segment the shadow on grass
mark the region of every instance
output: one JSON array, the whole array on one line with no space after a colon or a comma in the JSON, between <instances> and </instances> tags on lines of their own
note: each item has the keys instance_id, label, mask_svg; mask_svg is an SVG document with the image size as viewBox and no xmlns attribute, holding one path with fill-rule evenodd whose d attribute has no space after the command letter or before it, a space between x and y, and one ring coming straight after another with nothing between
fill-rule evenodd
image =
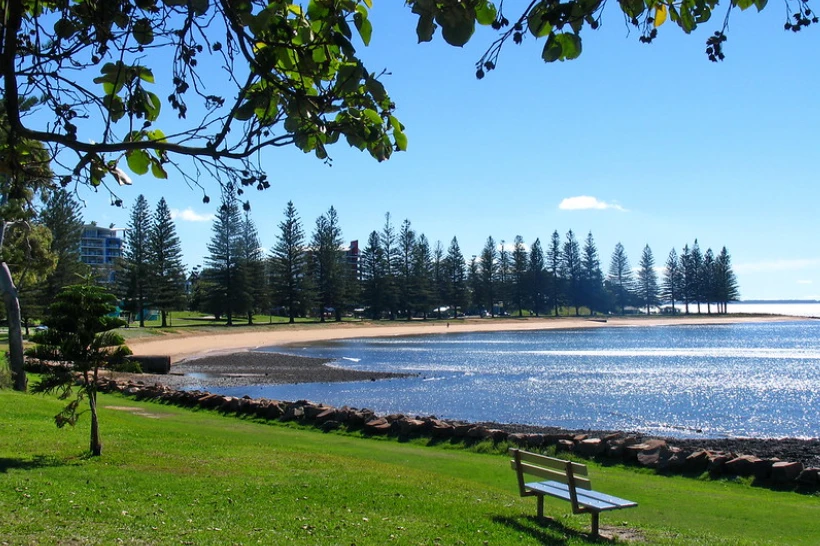
<instances>
[{"instance_id":1,"label":"shadow on grass","mask_svg":"<svg viewBox=\"0 0 820 546\"><path fill-rule=\"evenodd\" d=\"M537 517L533 516L505 517L497 516L492 519L495 523L503 525L521 534L525 534L542 544L552 546L566 546L570 538L580 539L591 544L612 544L612 540L602 537L594 538L585 533L580 532L565 526L558 521L548 517L544 518L543 524L539 524Z\"/></svg>"},{"instance_id":2,"label":"shadow on grass","mask_svg":"<svg viewBox=\"0 0 820 546\"><path fill-rule=\"evenodd\" d=\"M10 470L32 470L42 468L57 467L69 464L65 461L56 457L48 455L35 455L32 459L14 458L0 458L0 473L6 473Z\"/></svg>"}]
</instances>

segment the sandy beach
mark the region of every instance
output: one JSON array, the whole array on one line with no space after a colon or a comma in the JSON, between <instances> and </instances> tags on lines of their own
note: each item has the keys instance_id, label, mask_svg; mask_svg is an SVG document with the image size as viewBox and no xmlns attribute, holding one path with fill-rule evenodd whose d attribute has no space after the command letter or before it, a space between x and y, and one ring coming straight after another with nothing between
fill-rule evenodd
<instances>
[{"instance_id":1,"label":"sandy beach","mask_svg":"<svg viewBox=\"0 0 820 546\"><path fill-rule=\"evenodd\" d=\"M139 338L127 341L135 355L169 355L173 364L194 358L252 350L257 348L295 345L332 340L365 337L380 337L477 332L541 330L558 329L599 328L696 324L723 324L796 320L792 317L771 315L763 316L700 316L663 317L587 317L480 319L435 321L355 322L259 326L250 331L243 331L242 326L233 331L221 330L217 333L201 332Z\"/></svg>"}]
</instances>

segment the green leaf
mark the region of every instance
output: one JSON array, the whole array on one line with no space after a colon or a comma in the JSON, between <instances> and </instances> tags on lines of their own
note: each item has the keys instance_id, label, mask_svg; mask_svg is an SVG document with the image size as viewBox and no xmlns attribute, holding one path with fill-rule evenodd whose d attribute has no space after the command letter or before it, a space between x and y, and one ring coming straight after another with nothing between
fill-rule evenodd
<instances>
[{"instance_id":1,"label":"green leaf","mask_svg":"<svg viewBox=\"0 0 820 546\"><path fill-rule=\"evenodd\" d=\"M234 118L241 121L246 121L250 119L254 115L256 106L254 99L250 99L241 105L237 108L234 114Z\"/></svg>"},{"instance_id":2,"label":"green leaf","mask_svg":"<svg viewBox=\"0 0 820 546\"><path fill-rule=\"evenodd\" d=\"M310 0L307 10L307 14L309 18L313 20L325 18L329 15L329 10L325 3L320 1L314 0Z\"/></svg>"},{"instance_id":3,"label":"green leaf","mask_svg":"<svg viewBox=\"0 0 820 546\"><path fill-rule=\"evenodd\" d=\"M363 110L363 114L368 120L377 125L382 125L382 120L378 113L374 109L367 108Z\"/></svg>"},{"instance_id":4,"label":"green leaf","mask_svg":"<svg viewBox=\"0 0 820 546\"><path fill-rule=\"evenodd\" d=\"M54 25L54 30L57 37L63 39L67 39L71 37L77 29L74 24L70 19L62 18L57 21Z\"/></svg>"},{"instance_id":5,"label":"green leaf","mask_svg":"<svg viewBox=\"0 0 820 546\"><path fill-rule=\"evenodd\" d=\"M161 102L158 96L151 92L143 90L143 103L145 110L146 118L150 121L155 121L159 116L161 109Z\"/></svg>"},{"instance_id":6,"label":"green leaf","mask_svg":"<svg viewBox=\"0 0 820 546\"><path fill-rule=\"evenodd\" d=\"M137 65L133 67L137 72L138 77L142 80L148 83L155 83L153 72L149 68Z\"/></svg>"},{"instance_id":7,"label":"green leaf","mask_svg":"<svg viewBox=\"0 0 820 546\"><path fill-rule=\"evenodd\" d=\"M562 57L562 45L557 39L555 34L551 32L548 37L545 45L542 51L542 59L546 62L554 62Z\"/></svg>"},{"instance_id":8,"label":"green leaf","mask_svg":"<svg viewBox=\"0 0 820 546\"><path fill-rule=\"evenodd\" d=\"M546 36L552 32L552 25L545 19L548 12L544 4L539 4L532 9L527 17L527 21L528 29L533 36L537 38Z\"/></svg>"},{"instance_id":9,"label":"green leaf","mask_svg":"<svg viewBox=\"0 0 820 546\"><path fill-rule=\"evenodd\" d=\"M126 154L127 163L131 171L138 175L143 175L147 173L152 160L146 151L142 150L129 150Z\"/></svg>"},{"instance_id":10,"label":"green leaf","mask_svg":"<svg viewBox=\"0 0 820 546\"><path fill-rule=\"evenodd\" d=\"M439 12L436 17L436 22L442 27L442 35L446 42L452 46L461 47L467 43L473 34L475 29L475 16L469 13L467 9L464 5L460 3L452 6L450 10Z\"/></svg>"},{"instance_id":11,"label":"green leaf","mask_svg":"<svg viewBox=\"0 0 820 546\"><path fill-rule=\"evenodd\" d=\"M490 25L497 19L497 11L495 6L490 2L485 0L479 2L475 9L476 15L476 19L480 25Z\"/></svg>"},{"instance_id":12,"label":"green leaf","mask_svg":"<svg viewBox=\"0 0 820 546\"><path fill-rule=\"evenodd\" d=\"M395 116L389 114L388 119L388 120L390 124L394 131L397 131L402 132L404 129L404 127Z\"/></svg>"},{"instance_id":13,"label":"green leaf","mask_svg":"<svg viewBox=\"0 0 820 546\"><path fill-rule=\"evenodd\" d=\"M373 97L379 104L388 98L384 85L378 80L371 76L368 76L366 80L366 89Z\"/></svg>"},{"instance_id":14,"label":"green leaf","mask_svg":"<svg viewBox=\"0 0 820 546\"><path fill-rule=\"evenodd\" d=\"M148 140L160 142L165 140L165 136L163 132L157 128L146 133Z\"/></svg>"},{"instance_id":15,"label":"green leaf","mask_svg":"<svg viewBox=\"0 0 820 546\"><path fill-rule=\"evenodd\" d=\"M763 10L766 6L768 2L768 0L755 0L755 2L754 3L758 11L759 12Z\"/></svg>"},{"instance_id":16,"label":"green leaf","mask_svg":"<svg viewBox=\"0 0 820 546\"><path fill-rule=\"evenodd\" d=\"M154 41L154 35L150 20L143 18L135 23L133 29L132 34L137 43L141 45L148 45Z\"/></svg>"},{"instance_id":17,"label":"green leaf","mask_svg":"<svg viewBox=\"0 0 820 546\"><path fill-rule=\"evenodd\" d=\"M742 10L745 10L755 4L755 0L733 0L733 3Z\"/></svg>"},{"instance_id":18,"label":"green leaf","mask_svg":"<svg viewBox=\"0 0 820 546\"><path fill-rule=\"evenodd\" d=\"M564 33L557 36L556 39L561 45L562 49L562 60L572 60L578 58L582 51L581 39L578 35L570 33Z\"/></svg>"},{"instance_id":19,"label":"green leaf","mask_svg":"<svg viewBox=\"0 0 820 546\"><path fill-rule=\"evenodd\" d=\"M419 43L432 41L435 30L437 28L432 15L420 16L416 30L418 41Z\"/></svg>"},{"instance_id":20,"label":"green leaf","mask_svg":"<svg viewBox=\"0 0 820 546\"><path fill-rule=\"evenodd\" d=\"M154 177L160 179L167 179L168 177L167 171L164 168L158 159L154 158L151 158L151 162L150 167L151 167L151 171Z\"/></svg>"},{"instance_id":21,"label":"green leaf","mask_svg":"<svg viewBox=\"0 0 820 546\"><path fill-rule=\"evenodd\" d=\"M405 133L398 131L394 129L393 134L395 141L397 149L401 151L406 151L408 142Z\"/></svg>"},{"instance_id":22,"label":"green leaf","mask_svg":"<svg viewBox=\"0 0 820 546\"><path fill-rule=\"evenodd\" d=\"M361 12L358 8L354 16L354 22L365 46L368 46L370 42L372 34L372 25L367 17L367 13L364 8L360 4Z\"/></svg>"},{"instance_id":23,"label":"green leaf","mask_svg":"<svg viewBox=\"0 0 820 546\"><path fill-rule=\"evenodd\" d=\"M645 4L643 0L619 0L619 2L621 9L628 17L633 18L637 18L643 13L646 8Z\"/></svg>"},{"instance_id":24,"label":"green leaf","mask_svg":"<svg viewBox=\"0 0 820 546\"><path fill-rule=\"evenodd\" d=\"M190 5L194 15L199 16L205 15L208 10L209 6L209 0L190 0Z\"/></svg>"},{"instance_id":25,"label":"green leaf","mask_svg":"<svg viewBox=\"0 0 820 546\"><path fill-rule=\"evenodd\" d=\"M118 95L110 94L106 94L103 98L103 105L107 108L112 121L115 122L119 121L125 114L125 108L122 100Z\"/></svg>"}]
</instances>

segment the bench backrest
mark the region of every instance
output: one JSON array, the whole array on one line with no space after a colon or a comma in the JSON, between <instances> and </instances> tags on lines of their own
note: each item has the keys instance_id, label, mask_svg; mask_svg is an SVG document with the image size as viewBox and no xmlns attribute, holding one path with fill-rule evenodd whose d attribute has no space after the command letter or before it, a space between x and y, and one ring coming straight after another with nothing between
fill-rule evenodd
<instances>
[{"instance_id":1,"label":"bench backrest","mask_svg":"<svg viewBox=\"0 0 820 546\"><path fill-rule=\"evenodd\" d=\"M582 464L525 451L510 447L509 453L514 457L510 461L512 469L516 471L518 479L518 483L521 496L526 496L532 494L527 492L525 474L545 480L555 481L567 485L574 506L576 502L575 488L590 490L591 486L587 466Z\"/></svg>"}]
</instances>

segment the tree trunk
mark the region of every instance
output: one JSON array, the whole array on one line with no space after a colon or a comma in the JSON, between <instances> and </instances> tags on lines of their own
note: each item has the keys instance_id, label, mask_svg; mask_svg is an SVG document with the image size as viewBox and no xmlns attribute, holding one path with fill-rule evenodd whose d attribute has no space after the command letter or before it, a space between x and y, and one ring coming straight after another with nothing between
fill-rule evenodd
<instances>
[{"instance_id":1,"label":"tree trunk","mask_svg":"<svg viewBox=\"0 0 820 546\"><path fill-rule=\"evenodd\" d=\"M166 320L167 318L166 316L167 314L165 310L161 310L161 327L164 328L167 326Z\"/></svg>"},{"instance_id":2,"label":"tree trunk","mask_svg":"<svg viewBox=\"0 0 820 546\"><path fill-rule=\"evenodd\" d=\"M13 381L13 389L24 393L27 389L27 378L24 365L22 342L21 317L17 291L6 262L1 262L0 267L0 290L3 294L8 322L9 352L9 363Z\"/></svg>"},{"instance_id":3,"label":"tree trunk","mask_svg":"<svg viewBox=\"0 0 820 546\"><path fill-rule=\"evenodd\" d=\"M96 400L96 388L89 393L89 400L91 415L90 449L92 456L101 456L102 446L99 434L99 429Z\"/></svg>"},{"instance_id":4,"label":"tree trunk","mask_svg":"<svg viewBox=\"0 0 820 546\"><path fill-rule=\"evenodd\" d=\"M253 325L253 311L248 311L248 326Z\"/></svg>"}]
</instances>

